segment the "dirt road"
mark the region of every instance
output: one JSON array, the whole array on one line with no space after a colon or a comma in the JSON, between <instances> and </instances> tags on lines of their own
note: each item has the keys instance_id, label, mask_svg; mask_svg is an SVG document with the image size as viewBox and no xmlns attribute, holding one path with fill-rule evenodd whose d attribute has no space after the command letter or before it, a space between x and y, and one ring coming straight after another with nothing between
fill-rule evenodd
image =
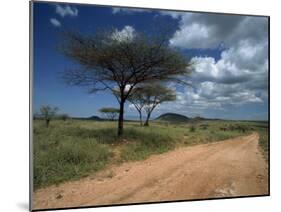
<instances>
[{"instance_id":1,"label":"dirt road","mask_svg":"<svg viewBox=\"0 0 281 212\"><path fill-rule=\"evenodd\" d=\"M159 155L155 155L144 161L131 162L112 167L92 177L88 177L80 180L38 190L34 195L34 209L43 208L74 207L95 205L128 203L157 201L176 200L220 197L229 196L260 195L268 193L268 170L267 165L258 147L258 134L254 133L248 136L241 137L220 142L189 147L179 148L173 151Z\"/></svg>"}]
</instances>

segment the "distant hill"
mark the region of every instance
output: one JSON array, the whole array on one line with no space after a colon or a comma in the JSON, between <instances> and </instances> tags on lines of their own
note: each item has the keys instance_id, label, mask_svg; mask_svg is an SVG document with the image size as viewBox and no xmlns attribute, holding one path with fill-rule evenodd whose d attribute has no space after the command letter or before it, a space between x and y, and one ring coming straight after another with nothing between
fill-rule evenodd
<instances>
[{"instance_id":1,"label":"distant hill","mask_svg":"<svg viewBox=\"0 0 281 212\"><path fill-rule=\"evenodd\" d=\"M155 120L161 121L176 122L186 122L190 120L191 119L183 115L174 113L166 113L164 114L163 114L156 118Z\"/></svg>"},{"instance_id":2,"label":"distant hill","mask_svg":"<svg viewBox=\"0 0 281 212\"><path fill-rule=\"evenodd\" d=\"M194 121L219 121L223 119L213 118L206 118L198 116L195 117L191 119Z\"/></svg>"},{"instance_id":3,"label":"distant hill","mask_svg":"<svg viewBox=\"0 0 281 212\"><path fill-rule=\"evenodd\" d=\"M72 117L72 119L81 120L91 120L100 121L104 120L99 117L94 115L93 116L87 117Z\"/></svg>"},{"instance_id":4,"label":"distant hill","mask_svg":"<svg viewBox=\"0 0 281 212\"><path fill-rule=\"evenodd\" d=\"M103 120L98 116L93 115L93 116L87 118L87 119L92 120Z\"/></svg>"}]
</instances>

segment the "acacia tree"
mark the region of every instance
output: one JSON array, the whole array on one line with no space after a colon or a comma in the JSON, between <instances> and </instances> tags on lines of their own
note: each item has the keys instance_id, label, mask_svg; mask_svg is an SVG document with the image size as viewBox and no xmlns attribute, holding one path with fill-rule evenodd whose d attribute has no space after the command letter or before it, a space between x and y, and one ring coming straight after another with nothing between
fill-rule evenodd
<instances>
[{"instance_id":1,"label":"acacia tree","mask_svg":"<svg viewBox=\"0 0 281 212\"><path fill-rule=\"evenodd\" d=\"M131 94L128 98L128 101L132 103L132 104L138 112L139 114L140 126L144 125L143 124L142 117L142 112L144 107L146 103L146 99L144 98L142 90L144 89L142 87L138 87L134 89Z\"/></svg>"},{"instance_id":2,"label":"acacia tree","mask_svg":"<svg viewBox=\"0 0 281 212\"><path fill-rule=\"evenodd\" d=\"M120 95L115 95L119 104L118 135L123 135L124 106L126 101L131 93L132 89L141 83L151 83L156 81L177 80L182 79L190 73L191 63L178 51L170 47L167 37L158 35L156 37L134 32L121 33L116 30L104 32L98 32L92 35L87 35L69 32L64 33L64 40L60 49L64 55L74 60L80 66L76 69L66 70L64 74L65 79L68 84L78 86L87 86L90 93L104 90L108 90L114 93L118 88Z\"/></svg>"},{"instance_id":3,"label":"acacia tree","mask_svg":"<svg viewBox=\"0 0 281 212\"><path fill-rule=\"evenodd\" d=\"M145 111L147 116L146 119L144 126L149 126L149 121L152 113L155 108L160 104L164 102L172 101L176 100L176 96L175 91L162 85L158 84L146 85L142 90L142 99L143 97L145 103L144 107L143 107Z\"/></svg>"},{"instance_id":4,"label":"acacia tree","mask_svg":"<svg viewBox=\"0 0 281 212\"><path fill-rule=\"evenodd\" d=\"M119 109L110 107L106 107L108 108L101 108L99 111L105 115L108 119L112 121L116 118L119 113Z\"/></svg>"},{"instance_id":5,"label":"acacia tree","mask_svg":"<svg viewBox=\"0 0 281 212\"><path fill-rule=\"evenodd\" d=\"M49 126L50 120L55 117L56 113L57 113L58 109L57 107L52 107L48 105L46 106L41 106L40 111L40 115L45 121L47 129Z\"/></svg>"}]
</instances>

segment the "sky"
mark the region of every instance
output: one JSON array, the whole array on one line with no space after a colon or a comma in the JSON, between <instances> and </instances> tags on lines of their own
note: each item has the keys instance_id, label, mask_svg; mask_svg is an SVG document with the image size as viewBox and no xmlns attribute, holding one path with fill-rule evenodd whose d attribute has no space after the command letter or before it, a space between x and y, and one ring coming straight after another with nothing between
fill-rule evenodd
<instances>
[{"instance_id":1,"label":"sky","mask_svg":"<svg viewBox=\"0 0 281 212\"><path fill-rule=\"evenodd\" d=\"M103 107L118 107L118 103L115 97L108 91L93 94L89 94L85 88L67 86L62 79L62 74L66 69L79 65L62 55L58 50L61 39L60 32L66 30L73 30L93 35L97 30L115 28L117 33L129 33L133 34L139 32L150 33L160 26L170 26L169 45L179 51L195 65L189 81L193 86L183 87L171 82L168 86L175 90L177 95L176 101L164 103L158 106L152 114L152 119L166 112L178 113L190 117L200 116L210 118L216 118L240 120L268 120L268 19L264 17L203 13L182 12L144 9L133 9L117 7L108 7L89 5L35 2L33 8L34 15L33 20L34 25L33 32L33 103L34 113L39 111L42 105L58 106L60 113L66 113L73 117L88 117L94 115L101 116L99 109ZM137 117L137 112L129 102L125 104L125 118L129 119Z\"/></svg>"}]
</instances>

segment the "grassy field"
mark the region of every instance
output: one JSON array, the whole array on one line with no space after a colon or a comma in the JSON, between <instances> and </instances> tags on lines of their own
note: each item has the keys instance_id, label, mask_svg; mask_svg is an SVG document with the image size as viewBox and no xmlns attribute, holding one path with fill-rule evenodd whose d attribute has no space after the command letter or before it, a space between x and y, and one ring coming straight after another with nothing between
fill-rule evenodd
<instances>
[{"instance_id":1,"label":"grassy field","mask_svg":"<svg viewBox=\"0 0 281 212\"><path fill-rule=\"evenodd\" d=\"M69 180L73 180L81 178L100 170L110 163L121 163L125 161L140 160L144 159L151 155L165 152L173 149L178 146L185 146L213 142L251 133L256 130L260 135L260 145L266 158L268 149L268 134L267 123L259 122L217 121L201 121L186 123L171 124L166 122L151 122L151 126L147 127L142 127L136 122L125 122L124 130L124 134L122 138L118 138L116 134L117 123L106 121L72 120L63 121L59 120L52 121L48 129L42 120L35 120L33 141L34 147L34 187L35 189Z\"/></svg>"}]
</instances>

